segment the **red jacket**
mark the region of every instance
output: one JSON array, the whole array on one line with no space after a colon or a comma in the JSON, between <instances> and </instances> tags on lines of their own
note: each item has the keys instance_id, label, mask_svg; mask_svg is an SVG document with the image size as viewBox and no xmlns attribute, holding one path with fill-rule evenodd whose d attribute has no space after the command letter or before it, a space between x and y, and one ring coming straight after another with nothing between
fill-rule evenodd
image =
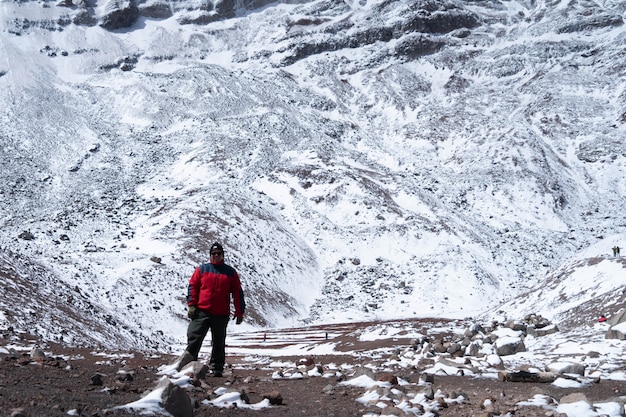
<instances>
[{"instance_id":1,"label":"red jacket","mask_svg":"<svg viewBox=\"0 0 626 417\"><path fill-rule=\"evenodd\" d=\"M240 279L236 270L223 262L213 264L211 263L203 264L196 268L190 279L188 288L187 303L190 306L195 306L199 309L214 315L230 315L230 307L231 295L235 311L235 317L242 317L245 310L245 302Z\"/></svg>"}]
</instances>

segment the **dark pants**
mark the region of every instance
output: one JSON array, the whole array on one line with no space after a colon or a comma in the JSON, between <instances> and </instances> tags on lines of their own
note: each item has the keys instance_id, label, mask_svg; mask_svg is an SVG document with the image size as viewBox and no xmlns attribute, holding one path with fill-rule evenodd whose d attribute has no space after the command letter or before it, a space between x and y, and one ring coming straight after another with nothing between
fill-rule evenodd
<instances>
[{"instance_id":1,"label":"dark pants","mask_svg":"<svg viewBox=\"0 0 626 417\"><path fill-rule=\"evenodd\" d=\"M198 309L197 317L190 322L187 333L188 341L187 350L196 361L205 336L211 330L212 343L211 358L210 357L209 368L213 371L222 372L225 364L225 350L226 330L229 319L228 315L224 316L220 315L212 315Z\"/></svg>"}]
</instances>

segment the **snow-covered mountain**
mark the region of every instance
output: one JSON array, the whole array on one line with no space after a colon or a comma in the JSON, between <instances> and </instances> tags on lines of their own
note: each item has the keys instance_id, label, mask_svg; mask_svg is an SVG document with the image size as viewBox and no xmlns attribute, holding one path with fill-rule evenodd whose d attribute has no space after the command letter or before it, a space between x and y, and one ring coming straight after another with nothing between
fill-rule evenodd
<instances>
[{"instance_id":1,"label":"snow-covered mountain","mask_svg":"<svg viewBox=\"0 0 626 417\"><path fill-rule=\"evenodd\" d=\"M626 247L625 197L626 123L624 2L614 1L460 1L384 0L287 2L83 0L54 2L1 0L0 9L0 137L2 165L0 187L0 266L1 270L0 327L15 326L64 343L98 342L104 345L163 347L184 339L186 283L196 264L205 261L212 241L224 242L227 261L238 269L247 293L248 317L244 328L287 326L305 323L422 316L464 317L492 309L543 283L557 268L583 261L591 247L608 256L615 245ZM539 297L522 307L550 314L554 301Z\"/></svg>"}]
</instances>

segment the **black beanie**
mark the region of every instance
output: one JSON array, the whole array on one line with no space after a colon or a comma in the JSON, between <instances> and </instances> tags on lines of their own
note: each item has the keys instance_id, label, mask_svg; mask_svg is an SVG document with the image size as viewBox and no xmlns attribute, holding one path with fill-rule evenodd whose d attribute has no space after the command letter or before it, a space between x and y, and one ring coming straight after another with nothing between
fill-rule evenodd
<instances>
[{"instance_id":1,"label":"black beanie","mask_svg":"<svg viewBox=\"0 0 626 417\"><path fill-rule=\"evenodd\" d=\"M224 252L222 245L219 243L216 242L211 245L209 253L210 252L211 252L215 249L222 253Z\"/></svg>"}]
</instances>

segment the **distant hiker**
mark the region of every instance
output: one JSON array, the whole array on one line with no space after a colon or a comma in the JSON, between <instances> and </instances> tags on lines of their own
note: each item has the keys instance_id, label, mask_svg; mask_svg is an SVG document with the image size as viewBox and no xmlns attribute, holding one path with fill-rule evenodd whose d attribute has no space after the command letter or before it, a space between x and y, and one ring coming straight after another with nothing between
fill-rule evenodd
<instances>
[{"instance_id":1,"label":"distant hiker","mask_svg":"<svg viewBox=\"0 0 626 417\"><path fill-rule=\"evenodd\" d=\"M607 317L606 319L605 315L601 315L598 321L601 322L599 323L605 322L607 321Z\"/></svg>"},{"instance_id":2,"label":"distant hiker","mask_svg":"<svg viewBox=\"0 0 626 417\"><path fill-rule=\"evenodd\" d=\"M620 255L620 250L619 246L616 246L616 253L619 258Z\"/></svg>"},{"instance_id":3,"label":"distant hiker","mask_svg":"<svg viewBox=\"0 0 626 417\"><path fill-rule=\"evenodd\" d=\"M617 248L615 245L612 249L613 253L614 258L617 254Z\"/></svg>"},{"instance_id":4,"label":"distant hiker","mask_svg":"<svg viewBox=\"0 0 626 417\"><path fill-rule=\"evenodd\" d=\"M197 360L200 349L208 331L211 330L212 346L209 368L214 377L222 377L225 361L225 349L226 331L230 316L230 305L231 297L235 309L234 314L237 326L242 323L245 307L244 295L238 273L234 268L224 263L224 253L222 245L215 242L210 249L210 262L203 264L196 268L189 282L187 299L188 309L188 316L191 320L187 331L188 345L179 365L179 370L188 362Z\"/></svg>"}]
</instances>

